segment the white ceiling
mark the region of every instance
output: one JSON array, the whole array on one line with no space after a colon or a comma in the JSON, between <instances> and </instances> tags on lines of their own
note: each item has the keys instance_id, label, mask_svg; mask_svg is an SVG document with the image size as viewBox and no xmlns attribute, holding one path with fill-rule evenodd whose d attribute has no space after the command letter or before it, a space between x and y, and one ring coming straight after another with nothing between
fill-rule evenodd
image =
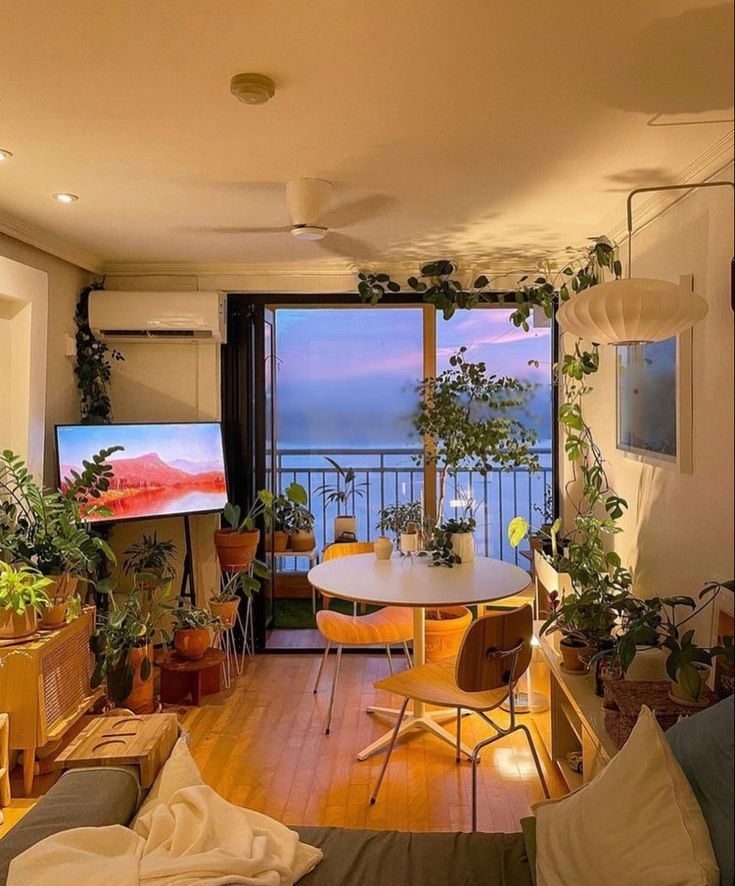
<instances>
[{"instance_id":1,"label":"white ceiling","mask_svg":"<svg viewBox=\"0 0 735 886\"><path fill-rule=\"evenodd\" d=\"M0 166L0 214L98 255L102 262L303 263L313 260L388 261L445 256L494 262L533 258L611 229L623 217L625 193L633 187L672 181L714 145L724 145L732 128L732 118L733 6L700 0L618 0L612 5L579 0L307 0L207 0L4 0L0 38L0 145L16 155ZM333 180L337 210L329 220L338 229L360 206L363 218L320 244L296 242L289 234L204 233L198 228L286 225L283 182L303 175ZM276 96L267 106L247 107L229 95L229 77L244 70L266 73L278 83ZM50 193L66 190L79 194L79 202L68 207L53 202Z\"/></svg>"}]
</instances>

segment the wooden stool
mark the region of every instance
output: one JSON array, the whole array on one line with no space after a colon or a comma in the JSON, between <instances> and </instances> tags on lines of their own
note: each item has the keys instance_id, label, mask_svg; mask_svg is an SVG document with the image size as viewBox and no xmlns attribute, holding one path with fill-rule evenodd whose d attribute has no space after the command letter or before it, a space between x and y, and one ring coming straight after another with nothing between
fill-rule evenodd
<instances>
[{"instance_id":1,"label":"wooden stool","mask_svg":"<svg viewBox=\"0 0 735 886\"><path fill-rule=\"evenodd\" d=\"M156 662L161 670L161 701L165 704L175 704L181 701L187 694L191 694L193 704L198 707L202 696L219 692L221 667L225 659L225 653L220 649L210 647L200 660L186 660L173 651L165 651Z\"/></svg>"},{"instance_id":2,"label":"wooden stool","mask_svg":"<svg viewBox=\"0 0 735 886\"><path fill-rule=\"evenodd\" d=\"M140 783L143 788L149 788L174 747L179 733L177 714L136 715L127 714L120 716L95 717L57 757L57 763L62 769L116 766L137 766L140 773Z\"/></svg>"}]
</instances>

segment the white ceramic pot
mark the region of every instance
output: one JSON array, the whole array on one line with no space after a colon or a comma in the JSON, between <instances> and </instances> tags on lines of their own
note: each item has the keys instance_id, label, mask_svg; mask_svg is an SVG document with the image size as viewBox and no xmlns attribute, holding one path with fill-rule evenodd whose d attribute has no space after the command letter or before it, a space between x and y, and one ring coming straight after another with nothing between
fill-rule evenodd
<instances>
[{"instance_id":1,"label":"white ceramic pot","mask_svg":"<svg viewBox=\"0 0 735 886\"><path fill-rule=\"evenodd\" d=\"M454 554L460 557L462 563L474 561L474 536L470 533L453 533L450 537L451 547Z\"/></svg>"},{"instance_id":2,"label":"white ceramic pot","mask_svg":"<svg viewBox=\"0 0 735 886\"><path fill-rule=\"evenodd\" d=\"M418 535L417 533L401 533L399 544L400 551L405 554L415 553L419 550Z\"/></svg>"},{"instance_id":3,"label":"white ceramic pot","mask_svg":"<svg viewBox=\"0 0 735 886\"><path fill-rule=\"evenodd\" d=\"M381 536L376 538L373 545L376 558L380 560L389 560L393 552L393 544L390 538L386 536Z\"/></svg>"},{"instance_id":4,"label":"white ceramic pot","mask_svg":"<svg viewBox=\"0 0 735 886\"><path fill-rule=\"evenodd\" d=\"M354 516L349 516L343 515L335 517L334 524L334 537L335 541L341 538L344 533L352 534L351 540L357 540L357 518Z\"/></svg>"},{"instance_id":5,"label":"white ceramic pot","mask_svg":"<svg viewBox=\"0 0 735 886\"><path fill-rule=\"evenodd\" d=\"M645 646L637 646L636 654L625 675L625 680L636 681L666 681L668 677L665 666L668 655L668 650Z\"/></svg>"}]
</instances>

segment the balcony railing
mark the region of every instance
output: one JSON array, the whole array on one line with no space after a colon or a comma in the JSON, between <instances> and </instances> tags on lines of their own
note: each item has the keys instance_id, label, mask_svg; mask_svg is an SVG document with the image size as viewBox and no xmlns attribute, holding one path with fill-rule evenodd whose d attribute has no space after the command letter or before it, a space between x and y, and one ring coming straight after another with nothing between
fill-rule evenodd
<instances>
[{"instance_id":1,"label":"balcony railing","mask_svg":"<svg viewBox=\"0 0 735 886\"><path fill-rule=\"evenodd\" d=\"M371 539L377 534L378 513L386 506L420 499L424 481L423 468L414 459L422 454L420 449L362 449L358 448L308 449L285 448L278 451L276 468L279 488L284 489L292 480L301 483L309 492L309 506L315 517L315 534L321 550L333 540L333 519L338 513L336 505L327 505L315 489L324 484L336 484L339 475L324 457L329 456L340 464L354 468L359 482L365 482L362 497L356 499L355 509L358 522L358 539ZM459 515L462 508L451 503L471 501L476 517L475 544L477 553L517 563L519 554L508 542L506 532L508 522L518 514L535 523L541 522L534 509L543 507L546 489L552 485L551 449L545 448L535 449L542 468L536 472L521 468L505 471L492 471L484 476L475 471L463 471L449 481L445 513Z\"/></svg>"}]
</instances>

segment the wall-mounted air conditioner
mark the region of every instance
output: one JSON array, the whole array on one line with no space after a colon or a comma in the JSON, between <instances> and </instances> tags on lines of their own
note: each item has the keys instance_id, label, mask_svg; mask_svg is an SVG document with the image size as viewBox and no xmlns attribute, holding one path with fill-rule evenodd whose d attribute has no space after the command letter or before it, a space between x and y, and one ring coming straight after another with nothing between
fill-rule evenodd
<instances>
[{"instance_id":1,"label":"wall-mounted air conditioner","mask_svg":"<svg viewBox=\"0 0 735 886\"><path fill-rule=\"evenodd\" d=\"M225 295L220 292L185 291L181 292L158 292L95 290L89 296L89 323L94 335L100 339L185 340L206 340L220 342L226 342Z\"/></svg>"}]
</instances>

